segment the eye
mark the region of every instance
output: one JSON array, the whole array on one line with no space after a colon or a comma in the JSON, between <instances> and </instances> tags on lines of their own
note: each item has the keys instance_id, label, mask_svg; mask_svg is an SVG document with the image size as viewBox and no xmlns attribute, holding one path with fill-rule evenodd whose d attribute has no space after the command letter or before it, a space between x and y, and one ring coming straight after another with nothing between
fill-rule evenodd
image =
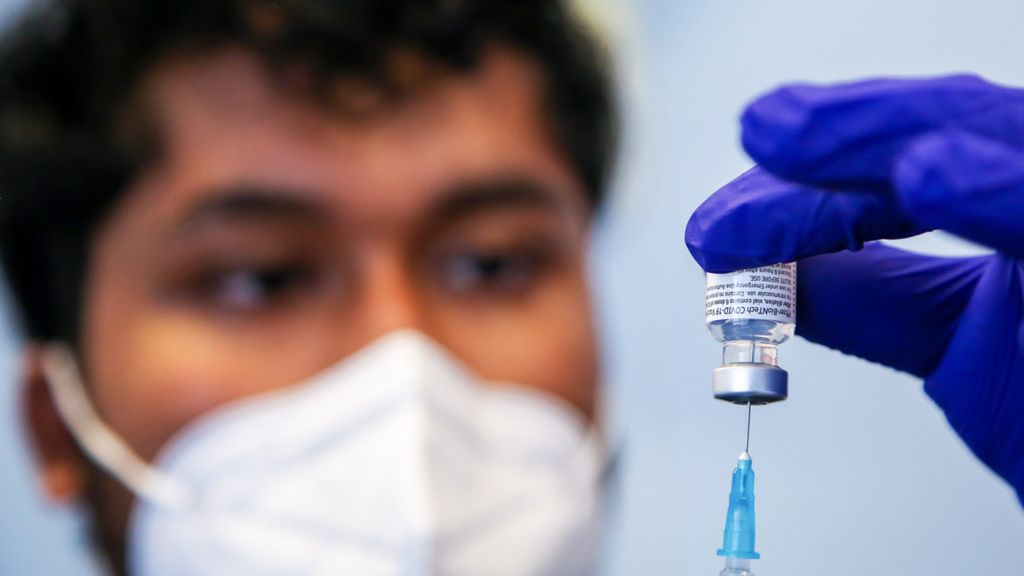
<instances>
[{"instance_id":1,"label":"eye","mask_svg":"<svg viewBox=\"0 0 1024 576\"><path fill-rule=\"evenodd\" d=\"M223 308L239 311L262 309L281 302L308 287L312 279L312 271L301 265L282 264L278 265L236 266L209 275L205 283L204 293L210 303Z\"/></svg>"},{"instance_id":2,"label":"eye","mask_svg":"<svg viewBox=\"0 0 1024 576\"><path fill-rule=\"evenodd\" d=\"M447 290L460 295L514 295L526 292L537 282L543 271L545 259L543 255L534 250L466 250L451 254L444 258L441 266L442 282Z\"/></svg>"}]
</instances>

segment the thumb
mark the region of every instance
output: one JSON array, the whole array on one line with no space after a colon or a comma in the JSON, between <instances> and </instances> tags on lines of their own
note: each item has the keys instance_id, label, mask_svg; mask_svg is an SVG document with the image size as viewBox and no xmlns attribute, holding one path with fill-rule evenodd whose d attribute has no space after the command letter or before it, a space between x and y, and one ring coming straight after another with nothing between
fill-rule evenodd
<instances>
[{"instance_id":1,"label":"thumb","mask_svg":"<svg viewBox=\"0 0 1024 576\"><path fill-rule=\"evenodd\" d=\"M914 141L896 162L893 174L894 185L909 216L924 227L941 229L1017 258L1024 258L1024 152L982 137L962 132L939 132L923 136Z\"/></svg>"}]
</instances>

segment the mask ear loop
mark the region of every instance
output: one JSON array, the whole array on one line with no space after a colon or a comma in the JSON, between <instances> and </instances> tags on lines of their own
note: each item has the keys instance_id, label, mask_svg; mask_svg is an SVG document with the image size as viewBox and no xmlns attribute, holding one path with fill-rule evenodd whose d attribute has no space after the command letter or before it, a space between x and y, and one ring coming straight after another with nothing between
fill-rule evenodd
<instances>
[{"instance_id":1,"label":"mask ear loop","mask_svg":"<svg viewBox=\"0 0 1024 576\"><path fill-rule=\"evenodd\" d=\"M171 508L187 508L192 502L191 493L182 483L146 462L113 430L102 421L85 392L82 378L73 353L65 344L55 343L46 346L42 353L42 369L50 392L59 415L79 444L95 463L121 482L136 495L152 503Z\"/></svg>"}]
</instances>

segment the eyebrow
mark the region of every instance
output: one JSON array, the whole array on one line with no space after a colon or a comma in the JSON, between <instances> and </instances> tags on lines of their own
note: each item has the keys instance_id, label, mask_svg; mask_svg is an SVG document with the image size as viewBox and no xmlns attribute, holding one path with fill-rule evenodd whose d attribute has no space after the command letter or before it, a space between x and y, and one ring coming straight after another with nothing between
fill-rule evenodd
<instances>
[{"instance_id":1,"label":"eyebrow","mask_svg":"<svg viewBox=\"0 0 1024 576\"><path fill-rule=\"evenodd\" d=\"M240 185L206 193L207 199L199 202L184 215L173 228L172 236L233 221L288 218L309 221L324 220L328 211L323 205L295 191L257 185ZM444 223L481 213L509 208L536 208L558 211L567 209L567 202L552 188L534 179L522 176L511 175L477 179L457 184L440 194L441 201L428 212L431 222Z\"/></svg>"},{"instance_id":2,"label":"eyebrow","mask_svg":"<svg viewBox=\"0 0 1024 576\"><path fill-rule=\"evenodd\" d=\"M268 187L248 185L240 185L209 193L207 199L198 203L183 216L175 227L175 233L188 231L233 220L242 220L286 217L296 219L311 220L322 220L326 212L320 204L292 191Z\"/></svg>"},{"instance_id":3,"label":"eyebrow","mask_svg":"<svg viewBox=\"0 0 1024 576\"><path fill-rule=\"evenodd\" d=\"M530 178L519 176L504 176L495 178L472 181L456 185L441 195L443 199L432 211L431 220L437 222L444 222L466 217L477 213L508 208L539 208L555 211L567 209L566 203L555 190L540 182Z\"/></svg>"}]
</instances>

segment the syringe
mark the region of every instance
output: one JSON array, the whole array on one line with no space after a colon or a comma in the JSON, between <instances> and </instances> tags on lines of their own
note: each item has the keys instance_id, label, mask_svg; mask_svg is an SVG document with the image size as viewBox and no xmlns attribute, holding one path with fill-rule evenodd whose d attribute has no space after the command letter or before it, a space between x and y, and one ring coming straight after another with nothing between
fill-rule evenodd
<instances>
[{"instance_id":1,"label":"syringe","mask_svg":"<svg viewBox=\"0 0 1024 576\"><path fill-rule=\"evenodd\" d=\"M752 467L752 460L749 453L749 442L751 406L748 402L745 450L740 454L737 465L733 472L729 503L722 548L717 551L717 555L726 557L726 564L719 576L752 576L749 560L761 558L755 549L754 473Z\"/></svg>"}]
</instances>

